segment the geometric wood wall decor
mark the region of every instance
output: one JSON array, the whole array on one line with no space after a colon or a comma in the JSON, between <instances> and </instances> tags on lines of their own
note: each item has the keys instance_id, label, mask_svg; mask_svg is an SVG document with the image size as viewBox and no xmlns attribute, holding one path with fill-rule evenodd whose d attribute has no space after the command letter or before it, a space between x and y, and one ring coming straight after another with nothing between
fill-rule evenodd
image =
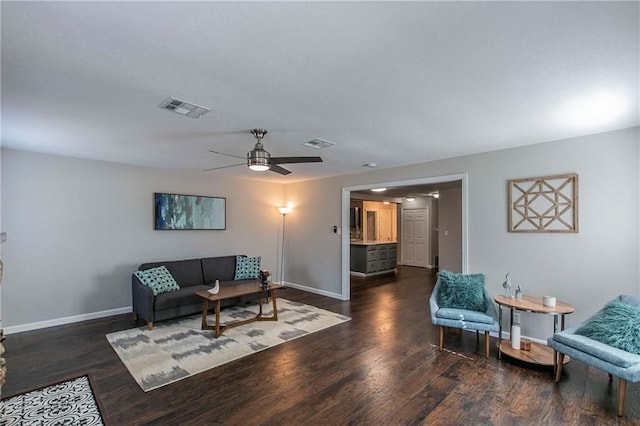
<instances>
[{"instance_id":1,"label":"geometric wood wall decor","mask_svg":"<svg viewBox=\"0 0 640 426\"><path fill-rule=\"evenodd\" d=\"M578 174L573 174L509 180L509 232L542 233L578 233Z\"/></svg>"}]
</instances>

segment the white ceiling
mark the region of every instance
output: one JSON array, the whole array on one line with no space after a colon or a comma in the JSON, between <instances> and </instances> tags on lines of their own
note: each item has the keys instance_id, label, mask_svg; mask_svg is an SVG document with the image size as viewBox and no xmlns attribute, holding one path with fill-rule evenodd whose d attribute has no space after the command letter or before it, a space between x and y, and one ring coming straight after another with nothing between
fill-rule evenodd
<instances>
[{"instance_id":1,"label":"white ceiling","mask_svg":"<svg viewBox=\"0 0 640 426\"><path fill-rule=\"evenodd\" d=\"M2 143L5 147L146 166L197 171L237 163L236 159L210 154L211 149L242 156L254 146L250 128L263 127L270 130L263 144L273 156L322 155L324 163L285 166L294 172L285 177L269 172L255 173L242 166L207 173L288 182L364 171L363 163L375 162L384 168L572 137L639 125L639 2L344 2L2 2ZM568 115L572 104L584 105L603 91L619 99L606 111L620 113L610 119L601 113L584 123ZM156 108L168 95L212 108L212 112L197 120ZM318 151L301 145L317 137L335 142L336 146Z\"/></svg>"}]
</instances>

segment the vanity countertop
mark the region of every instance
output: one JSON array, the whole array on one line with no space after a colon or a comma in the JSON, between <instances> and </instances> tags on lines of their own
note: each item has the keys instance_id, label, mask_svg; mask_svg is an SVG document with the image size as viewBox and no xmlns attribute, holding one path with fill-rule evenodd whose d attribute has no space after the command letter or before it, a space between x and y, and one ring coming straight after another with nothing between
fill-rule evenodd
<instances>
[{"instance_id":1,"label":"vanity countertop","mask_svg":"<svg viewBox=\"0 0 640 426\"><path fill-rule=\"evenodd\" d=\"M357 245L368 246L373 245L392 244L397 244L397 241L381 241L355 240L351 240L350 243L352 245Z\"/></svg>"}]
</instances>

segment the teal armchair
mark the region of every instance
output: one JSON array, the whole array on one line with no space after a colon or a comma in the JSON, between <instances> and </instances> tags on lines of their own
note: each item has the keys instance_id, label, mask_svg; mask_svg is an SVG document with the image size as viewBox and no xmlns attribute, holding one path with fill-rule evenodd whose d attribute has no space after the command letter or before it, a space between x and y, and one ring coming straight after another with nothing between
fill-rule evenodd
<instances>
[{"instance_id":1,"label":"teal armchair","mask_svg":"<svg viewBox=\"0 0 640 426\"><path fill-rule=\"evenodd\" d=\"M548 346L554 349L554 370L556 374L555 379L556 383L560 382L565 355L608 373L611 380L614 375L619 379L617 399L617 414L621 417L624 413L624 405L627 381L634 382L640 381L640 355L625 351L577 333L579 329L602 311L602 310L580 324L556 333L546 341ZM621 295L612 300L622 302L626 304L640 308L640 296Z\"/></svg>"},{"instance_id":2,"label":"teal armchair","mask_svg":"<svg viewBox=\"0 0 640 426\"><path fill-rule=\"evenodd\" d=\"M490 349L490 332L499 332L499 326L496 309L492 299L486 289L484 289L484 297L486 309L484 312L463 309L447 308L440 307L439 302L439 294L441 286L441 279L438 278L430 298L430 303L431 319L433 324L439 326L439 349L442 350L444 342L444 331L446 327L463 329L476 331L476 338L479 339L479 331L484 332L485 338L485 356L489 359Z\"/></svg>"}]
</instances>

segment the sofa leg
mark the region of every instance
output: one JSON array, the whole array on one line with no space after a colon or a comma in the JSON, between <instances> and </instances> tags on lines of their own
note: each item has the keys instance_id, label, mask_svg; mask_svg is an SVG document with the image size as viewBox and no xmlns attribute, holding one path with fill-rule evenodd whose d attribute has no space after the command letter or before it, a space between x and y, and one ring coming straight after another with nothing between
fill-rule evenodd
<instances>
[{"instance_id":1,"label":"sofa leg","mask_svg":"<svg viewBox=\"0 0 640 426\"><path fill-rule=\"evenodd\" d=\"M148 321L150 322L147 322L147 326L148 330L152 330L153 326L153 322L152 321Z\"/></svg>"},{"instance_id":2,"label":"sofa leg","mask_svg":"<svg viewBox=\"0 0 640 426\"><path fill-rule=\"evenodd\" d=\"M618 400L618 416L623 416L626 390L626 380L621 378L619 378Z\"/></svg>"},{"instance_id":3,"label":"sofa leg","mask_svg":"<svg viewBox=\"0 0 640 426\"><path fill-rule=\"evenodd\" d=\"M476 330L476 342L479 343L479 332L480 331Z\"/></svg>"},{"instance_id":4,"label":"sofa leg","mask_svg":"<svg viewBox=\"0 0 640 426\"><path fill-rule=\"evenodd\" d=\"M440 326L439 329L439 348L441 352L443 348L444 338L444 326Z\"/></svg>"},{"instance_id":5,"label":"sofa leg","mask_svg":"<svg viewBox=\"0 0 640 426\"><path fill-rule=\"evenodd\" d=\"M485 356L488 360L489 357L490 349L490 335L488 331L485 331Z\"/></svg>"},{"instance_id":6,"label":"sofa leg","mask_svg":"<svg viewBox=\"0 0 640 426\"><path fill-rule=\"evenodd\" d=\"M137 313L133 312L133 320L136 321L138 320L138 316Z\"/></svg>"},{"instance_id":7,"label":"sofa leg","mask_svg":"<svg viewBox=\"0 0 640 426\"><path fill-rule=\"evenodd\" d=\"M612 381L613 377L614 376L610 373L608 373L609 381Z\"/></svg>"},{"instance_id":8,"label":"sofa leg","mask_svg":"<svg viewBox=\"0 0 640 426\"><path fill-rule=\"evenodd\" d=\"M564 364L564 360L565 354L558 352L556 361L557 365L556 371L556 375L555 379L556 383L559 383L561 377L563 364Z\"/></svg>"}]
</instances>

